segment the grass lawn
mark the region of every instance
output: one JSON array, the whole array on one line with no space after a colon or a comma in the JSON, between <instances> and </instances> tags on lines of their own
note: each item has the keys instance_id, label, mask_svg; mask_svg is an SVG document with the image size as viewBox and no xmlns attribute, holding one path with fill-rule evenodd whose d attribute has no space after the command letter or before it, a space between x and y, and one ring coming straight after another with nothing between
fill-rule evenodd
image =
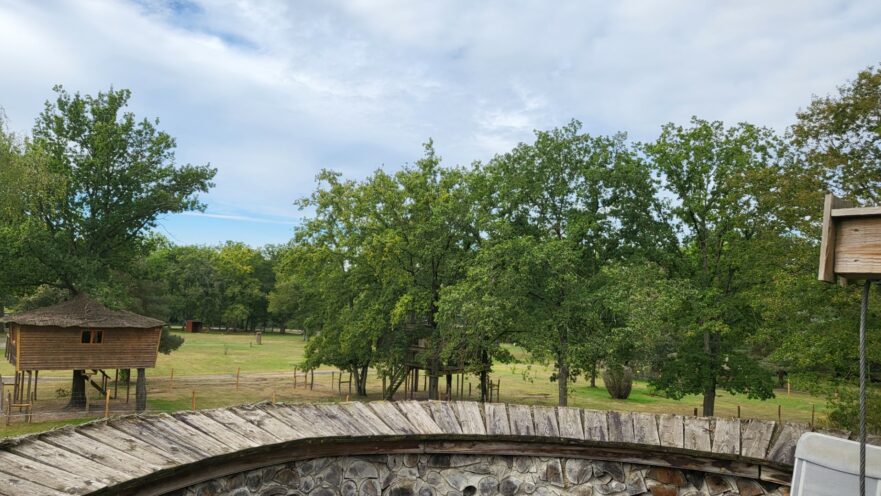
<instances>
[{"instance_id":1,"label":"grass lawn","mask_svg":"<svg viewBox=\"0 0 881 496\"><path fill-rule=\"evenodd\" d=\"M257 345L251 333L206 333L184 334L186 341L180 349L169 355L160 355L156 368L148 370L148 410L168 412L191 408L195 391L197 408L207 408L269 400L297 402L344 400L348 391L345 383L341 395L331 383L337 376L335 369L329 367L316 371L314 390L304 389L300 373L297 389L293 388L293 369L303 359L305 343L300 335L263 334L262 345ZM581 377L571 387L569 405L595 409L690 414L701 405L701 396L690 396L680 400L672 400L653 394L646 383L637 380L629 400L612 400L599 380L597 388L590 388L587 380ZM817 424L824 424L825 399L794 391L789 395L784 391L777 391L777 397L767 401L753 400L719 391L717 395L716 416L736 416L738 404L743 417L776 419L781 405L783 420L809 422L814 404ZM553 405L557 400L557 384L548 381L553 369L546 365L526 362L528 355L521 350L512 349L521 363L498 364L492 374L494 380L501 380L501 401ZM51 418L31 424L14 423L9 426L0 426L0 436L5 437L44 430L62 425L85 422L89 418L55 419L41 412L59 411L67 399L54 397L56 389L69 389L70 371L46 372L41 373L36 419ZM129 412L134 402L132 387L130 404L124 403L125 391L121 386L118 399L110 402L113 413ZM368 381L369 399L379 399L381 381L372 371ZM104 400L90 387L91 416L101 415ZM7 381L14 370L9 363L1 363L0 372ZM477 395L476 377L466 377L465 396L470 382L473 394ZM239 385L236 389L236 369L240 369ZM421 390L416 397L425 397ZM169 380L174 369L174 381Z\"/></svg>"}]
</instances>

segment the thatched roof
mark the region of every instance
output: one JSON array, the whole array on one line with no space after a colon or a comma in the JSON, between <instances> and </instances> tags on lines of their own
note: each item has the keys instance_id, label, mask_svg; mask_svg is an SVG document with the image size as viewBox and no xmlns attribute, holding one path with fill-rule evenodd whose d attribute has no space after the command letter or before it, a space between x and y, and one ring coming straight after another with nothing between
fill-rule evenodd
<instances>
[{"instance_id":1,"label":"thatched roof","mask_svg":"<svg viewBox=\"0 0 881 496\"><path fill-rule=\"evenodd\" d=\"M3 317L0 321L22 325L44 327L79 328L128 328L145 329L159 327L165 324L162 321L123 310L111 310L86 295L81 293L62 303Z\"/></svg>"}]
</instances>

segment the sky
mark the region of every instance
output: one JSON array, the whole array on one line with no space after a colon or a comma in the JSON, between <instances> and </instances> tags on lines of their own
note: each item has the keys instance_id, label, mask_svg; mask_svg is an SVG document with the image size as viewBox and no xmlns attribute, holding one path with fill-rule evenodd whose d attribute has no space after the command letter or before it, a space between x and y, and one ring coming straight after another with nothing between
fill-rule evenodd
<instances>
[{"instance_id":1,"label":"sky","mask_svg":"<svg viewBox=\"0 0 881 496\"><path fill-rule=\"evenodd\" d=\"M0 0L0 102L12 131L27 135L56 83L75 93L93 94L113 87L133 90L129 108L139 117L160 118L160 128L177 138L177 163L210 164L218 169L215 188L201 197L206 211L164 216L157 230L178 244L214 244L233 239L255 246L288 241L303 215L293 202L315 190L315 175L324 168L340 171L348 177L363 178L379 167L391 172L421 157L423 143L430 137L448 166L485 161L531 139L534 129L551 129L577 118L591 135L625 131L632 140L647 141L656 137L663 122L687 123L691 116L734 123L746 121L784 131L814 95L829 95L863 68L881 62L881 5L880 1L744 0L733 2L679 1L538 1L301 0L39 1Z\"/></svg>"}]
</instances>

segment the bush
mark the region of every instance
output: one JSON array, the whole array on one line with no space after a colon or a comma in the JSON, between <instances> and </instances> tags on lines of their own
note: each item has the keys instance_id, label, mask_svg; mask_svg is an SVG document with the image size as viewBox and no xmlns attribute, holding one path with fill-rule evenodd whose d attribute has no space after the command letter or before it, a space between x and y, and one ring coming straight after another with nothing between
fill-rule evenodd
<instances>
[{"instance_id":1,"label":"bush","mask_svg":"<svg viewBox=\"0 0 881 496\"><path fill-rule=\"evenodd\" d=\"M66 398L70 396L70 392L68 389L62 388L58 388L55 392L56 398L61 399Z\"/></svg>"},{"instance_id":2,"label":"bush","mask_svg":"<svg viewBox=\"0 0 881 496\"><path fill-rule=\"evenodd\" d=\"M603 379L606 388L610 395L614 399L627 399L631 393L633 382L633 372L630 367L622 366L612 366L605 369L602 374Z\"/></svg>"},{"instance_id":3,"label":"bush","mask_svg":"<svg viewBox=\"0 0 881 496\"><path fill-rule=\"evenodd\" d=\"M856 434L859 430L859 396L857 387L843 386L835 389L830 396L828 404L829 409L828 418L832 426L849 430ZM881 392L876 388L869 388L867 398L867 431L871 434L881 434Z\"/></svg>"}]
</instances>

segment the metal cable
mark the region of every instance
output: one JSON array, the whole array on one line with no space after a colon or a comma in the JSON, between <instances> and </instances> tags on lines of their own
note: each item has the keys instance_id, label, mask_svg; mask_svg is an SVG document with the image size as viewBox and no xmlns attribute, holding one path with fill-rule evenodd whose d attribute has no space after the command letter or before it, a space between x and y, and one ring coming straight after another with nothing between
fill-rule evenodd
<instances>
[{"instance_id":1,"label":"metal cable","mask_svg":"<svg viewBox=\"0 0 881 496\"><path fill-rule=\"evenodd\" d=\"M865 469L866 451L866 403L867 399L866 354L866 320L869 294L871 285L871 280L866 280L862 294L860 317L859 352L859 403L859 447L860 451L859 456L859 478L860 496L865 496L866 492L866 486L865 481L866 473Z\"/></svg>"}]
</instances>

